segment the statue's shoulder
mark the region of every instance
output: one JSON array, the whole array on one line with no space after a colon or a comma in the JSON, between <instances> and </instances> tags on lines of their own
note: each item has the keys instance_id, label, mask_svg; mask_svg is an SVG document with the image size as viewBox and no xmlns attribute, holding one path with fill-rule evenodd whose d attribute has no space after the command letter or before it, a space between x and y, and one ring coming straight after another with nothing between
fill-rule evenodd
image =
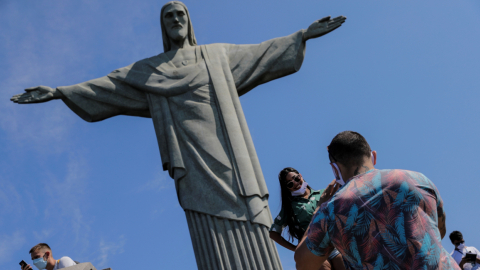
<instances>
[{"instance_id":1,"label":"statue's shoulder","mask_svg":"<svg viewBox=\"0 0 480 270\"><path fill-rule=\"evenodd\" d=\"M151 57L146 58L136 62L137 63L138 63L141 65L152 65L157 66L161 64L161 63L168 62L169 60L169 59L164 52L163 54L163 52L159 54Z\"/></svg>"},{"instance_id":2,"label":"statue's shoulder","mask_svg":"<svg viewBox=\"0 0 480 270\"><path fill-rule=\"evenodd\" d=\"M226 55L231 49L236 44L220 43L211 43L213 44L200 45L200 46L205 48L209 53L218 53Z\"/></svg>"}]
</instances>

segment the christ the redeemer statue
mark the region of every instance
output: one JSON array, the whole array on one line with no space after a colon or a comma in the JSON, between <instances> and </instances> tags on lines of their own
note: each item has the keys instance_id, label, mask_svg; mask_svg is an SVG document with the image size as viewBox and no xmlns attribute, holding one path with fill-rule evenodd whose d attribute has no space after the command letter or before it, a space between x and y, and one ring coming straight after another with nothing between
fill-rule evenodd
<instances>
[{"instance_id":1,"label":"christ the redeemer statue","mask_svg":"<svg viewBox=\"0 0 480 270\"><path fill-rule=\"evenodd\" d=\"M282 269L275 246L269 237L267 228L273 223L267 201L268 192L248 127L238 98L259 85L298 71L303 61L306 40L322 36L341 26L346 18L342 16L332 19L328 17L316 21L306 29L287 36L252 45L214 44L197 45L190 17L186 7L182 2L172 1L163 6L160 15L164 53L136 62L131 65L114 71L106 76L75 85L53 88L42 86L26 89L26 93L13 96L12 101L21 104L37 103L60 99L74 112L84 120L90 122L100 121L118 115L142 116L152 118L158 141L163 168L174 180L179 202L185 211L199 269Z\"/></svg>"}]
</instances>

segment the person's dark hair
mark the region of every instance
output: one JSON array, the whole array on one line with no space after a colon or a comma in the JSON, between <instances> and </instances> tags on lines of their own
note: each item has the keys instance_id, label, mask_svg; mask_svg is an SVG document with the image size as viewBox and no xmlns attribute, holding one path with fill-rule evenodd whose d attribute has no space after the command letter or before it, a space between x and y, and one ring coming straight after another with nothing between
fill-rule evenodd
<instances>
[{"instance_id":1,"label":"person's dark hair","mask_svg":"<svg viewBox=\"0 0 480 270\"><path fill-rule=\"evenodd\" d=\"M462 240L463 238L463 236L461 232L459 231L453 231L449 236L450 239L452 243L456 240Z\"/></svg>"},{"instance_id":2,"label":"person's dark hair","mask_svg":"<svg viewBox=\"0 0 480 270\"><path fill-rule=\"evenodd\" d=\"M49 244L44 243L40 243L31 248L30 252L29 250L29 254L30 254L38 250L43 249L47 249L51 251L51 248L47 245Z\"/></svg>"},{"instance_id":3,"label":"person's dark hair","mask_svg":"<svg viewBox=\"0 0 480 270\"><path fill-rule=\"evenodd\" d=\"M280 184L281 190L281 197L282 209L284 213L286 221L286 226L288 227L289 241L294 240L291 238L295 238L300 240L305 232L304 230L300 228L299 223L295 217L292 205L292 197L291 192L286 186L286 177L288 173L292 172L299 173L297 170L291 167L287 167L280 171L278 176Z\"/></svg>"},{"instance_id":4,"label":"person's dark hair","mask_svg":"<svg viewBox=\"0 0 480 270\"><path fill-rule=\"evenodd\" d=\"M360 134L356 132L352 131L343 131L335 136L328 147L329 156L330 162L338 162L347 167L357 166L361 166L363 162L365 156L370 157L371 153L371 149L368 143L364 137Z\"/></svg>"}]
</instances>

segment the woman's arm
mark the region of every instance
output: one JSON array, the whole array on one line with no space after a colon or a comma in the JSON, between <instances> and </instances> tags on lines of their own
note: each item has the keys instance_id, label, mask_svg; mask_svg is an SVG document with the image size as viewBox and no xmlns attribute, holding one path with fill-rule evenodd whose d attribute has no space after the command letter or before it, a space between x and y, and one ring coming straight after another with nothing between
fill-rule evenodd
<instances>
[{"instance_id":1,"label":"woman's arm","mask_svg":"<svg viewBox=\"0 0 480 270\"><path fill-rule=\"evenodd\" d=\"M282 237L280 233L272 231L271 230L269 235L272 240L276 242L280 245L292 251L295 251L296 248L297 247Z\"/></svg>"}]
</instances>

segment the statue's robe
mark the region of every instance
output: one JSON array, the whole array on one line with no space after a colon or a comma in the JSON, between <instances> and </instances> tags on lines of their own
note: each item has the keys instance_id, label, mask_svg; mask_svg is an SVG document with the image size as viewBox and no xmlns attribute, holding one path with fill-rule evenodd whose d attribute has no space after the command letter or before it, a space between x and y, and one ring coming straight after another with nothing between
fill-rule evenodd
<instances>
[{"instance_id":1,"label":"statue's robe","mask_svg":"<svg viewBox=\"0 0 480 270\"><path fill-rule=\"evenodd\" d=\"M165 53L139 61L131 65L114 71L107 76L75 85L57 88L64 96L63 100L67 106L83 119L89 122L99 121L118 115L126 115L148 117L152 118L158 141L163 167L175 181L178 198L183 209L237 221L248 221L269 227L272 223L271 215L267 204L268 192L260 166L241 106L239 97L259 85L298 71L303 61L305 49L305 44L302 39L303 30L289 36L273 39L260 44L250 45L215 44L190 47L181 50L195 50L196 59L195 63L186 62L180 67L175 67Z\"/></svg>"}]
</instances>

